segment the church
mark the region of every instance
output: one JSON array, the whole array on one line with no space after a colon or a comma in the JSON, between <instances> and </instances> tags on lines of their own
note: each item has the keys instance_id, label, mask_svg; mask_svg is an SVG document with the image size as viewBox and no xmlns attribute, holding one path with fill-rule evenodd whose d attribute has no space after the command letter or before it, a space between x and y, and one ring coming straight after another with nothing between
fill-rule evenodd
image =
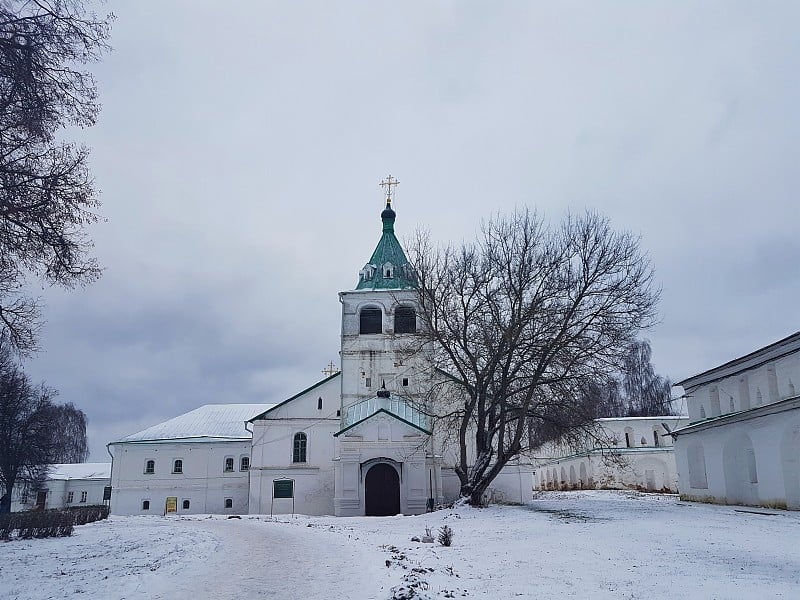
<instances>
[{"instance_id":1,"label":"church","mask_svg":"<svg viewBox=\"0 0 800 600\"><path fill-rule=\"evenodd\" d=\"M221 513L336 515L340 516L418 514L458 498L460 483L453 469L452 450L431 422L427 391L443 375L432 367L432 348L420 337L414 272L395 234L396 214L392 206L392 188L398 182L390 176L381 184L388 189L385 207L381 213L381 236L370 258L359 272L356 289L341 292L341 369L282 402L264 404L208 405L107 445L112 461L112 514ZM533 470L530 464L508 464L487 492L490 499L524 503L532 498Z\"/></svg>"}]
</instances>

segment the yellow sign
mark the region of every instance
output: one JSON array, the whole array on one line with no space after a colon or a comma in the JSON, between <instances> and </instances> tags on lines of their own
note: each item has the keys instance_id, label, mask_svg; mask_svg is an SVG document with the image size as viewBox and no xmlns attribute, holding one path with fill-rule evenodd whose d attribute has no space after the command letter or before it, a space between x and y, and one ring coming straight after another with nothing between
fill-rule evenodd
<instances>
[{"instance_id":1,"label":"yellow sign","mask_svg":"<svg viewBox=\"0 0 800 600\"><path fill-rule=\"evenodd\" d=\"M170 513L177 512L177 497L166 497L166 513Z\"/></svg>"}]
</instances>

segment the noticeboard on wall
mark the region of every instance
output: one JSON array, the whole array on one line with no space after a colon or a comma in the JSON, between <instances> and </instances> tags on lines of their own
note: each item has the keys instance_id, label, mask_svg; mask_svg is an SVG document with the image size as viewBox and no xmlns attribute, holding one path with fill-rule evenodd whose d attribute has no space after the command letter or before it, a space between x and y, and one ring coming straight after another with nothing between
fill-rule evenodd
<instances>
[{"instance_id":1,"label":"noticeboard on wall","mask_svg":"<svg viewBox=\"0 0 800 600\"><path fill-rule=\"evenodd\" d=\"M170 513L177 512L177 497L166 497L166 513Z\"/></svg>"},{"instance_id":2,"label":"noticeboard on wall","mask_svg":"<svg viewBox=\"0 0 800 600\"><path fill-rule=\"evenodd\" d=\"M290 479L284 479L282 480L273 480L273 498L277 499L282 498L293 498L293 488L294 480Z\"/></svg>"}]
</instances>

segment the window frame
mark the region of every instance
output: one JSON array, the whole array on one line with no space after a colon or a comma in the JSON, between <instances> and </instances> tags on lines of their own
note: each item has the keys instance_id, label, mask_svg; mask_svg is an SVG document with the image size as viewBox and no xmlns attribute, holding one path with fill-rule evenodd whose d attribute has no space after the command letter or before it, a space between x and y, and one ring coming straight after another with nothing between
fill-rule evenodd
<instances>
[{"instance_id":1,"label":"window frame","mask_svg":"<svg viewBox=\"0 0 800 600\"><path fill-rule=\"evenodd\" d=\"M179 458L177 458L173 460L173 464L172 473L175 474L183 474L183 459Z\"/></svg>"},{"instance_id":2,"label":"window frame","mask_svg":"<svg viewBox=\"0 0 800 600\"><path fill-rule=\"evenodd\" d=\"M230 497L226 498L224 498L224 509L233 509L233 499Z\"/></svg>"},{"instance_id":3,"label":"window frame","mask_svg":"<svg viewBox=\"0 0 800 600\"><path fill-rule=\"evenodd\" d=\"M144 511L149 511L150 509L150 505L151 503L149 499L143 499L141 503L141 510Z\"/></svg>"},{"instance_id":4,"label":"window frame","mask_svg":"<svg viewBox=\"0 0 800 600\"><path fill-rule=\"evenodd\" d=\"M379 335L383 333L383 311L380 307L374 306L364 306L359 311L359 335Z\"/></svg>"},{"instance_id":5,"label":"window frame","mask_svg":"<svg viewBox=\"0 0 800 600\"><path fill-rule=\"evenodd\" d=\"M227 456L224 458L223 473L231 473L235 471L235 460L233 456Z\"/></svg>"},{"instance_id":6,"label":"window frame","mask_svg":"<svg viewBox=\"0 0 800 600\"><path fill-rule=\"evenodd\" d=\"M308 437L306 433L302 432L297 432L293 435L292 454L292 464L306 464L308 461Z\"/></svg>"},{"instance_id":7,"label":"window frame","mask_svg":"<svg viewBox=\"0 0 800 600\"><path fill-rule=\"evenodd\" d=\"M186 498L183 498L181 502L182 510L190 510L190 499Z\"/></svg>"},{"instance_id":8,"label":"window frame","mask_svg":"<svg viewBox=\"0 0 800 600\"><path fill-rule=\"evenodd\" d=\"M66 503L70 504L74 502L74 491L69 491L68 490L67 495Z\"/></svg>"},{"instance_id":9,"label":"window frame","mask_svg":"<svg viewBox=\"0 0 800 600\"><path fill-rule=\"evenodd\" d=\"M417 315L415 307L402 305L395 308L394 321L394 334L413 334L417 333ZM412 314L403 314L408 312Z\"/></svg>"},{"instance_id":10,"label":"window frame","mask_svg":"<svg viewBox=\"0 0 800 600\"><path fill-rule=\"evenodd\" d=\"M244 455L240 457L239 465L239 469L242 473L250 470L250 456Z\"/></svg>"},{"instance_id":11,"label":"window frame","mask_svg":"<svg viewBox=\"0 0 800 600\"><path fill-rule=\"evenodd\" d=\"M146 459L143 474L148 475L155 475L155 459ZM151 467L152 464L152 469Z\"/></svg>"},{"instance_id":12,"label":"window frame","mask_svg":"<svg viewBox=\"0 0 800 600\"><path fill-rule=\"evenodd\" d=\"M80 503L86 503L88 499L88 491L84 490L82 490L81 493Z\"/></svg>"}]
</instances>

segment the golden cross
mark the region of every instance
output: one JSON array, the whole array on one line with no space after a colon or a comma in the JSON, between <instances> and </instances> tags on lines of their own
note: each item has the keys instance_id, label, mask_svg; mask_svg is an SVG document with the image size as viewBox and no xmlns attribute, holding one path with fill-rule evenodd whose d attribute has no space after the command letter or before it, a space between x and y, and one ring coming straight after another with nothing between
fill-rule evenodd
<instances>
[{"instance_id":1,"label":"golden cross","mask_svg":"<svg viewBox=\"0 0 800 600\"><path fill-rule=\"evenodd\" d=\"M322 372L324 375L329 376L339 372L339 369L335 366L333 362L331 361Z\"/></svg>"},{"instance_id":2,"label":"golden cross","mask_svg":"<svg viewBox=\"0 0 800 600\"><path fill-rule=\"evenodd\" d=\"M391 205L393 191L391 186L397 186L400 182L389 174L386 179L385 179L380 182L380 186L387 188L387 195L386 199L387 205Z\"/></svg>"}]
</instances>

